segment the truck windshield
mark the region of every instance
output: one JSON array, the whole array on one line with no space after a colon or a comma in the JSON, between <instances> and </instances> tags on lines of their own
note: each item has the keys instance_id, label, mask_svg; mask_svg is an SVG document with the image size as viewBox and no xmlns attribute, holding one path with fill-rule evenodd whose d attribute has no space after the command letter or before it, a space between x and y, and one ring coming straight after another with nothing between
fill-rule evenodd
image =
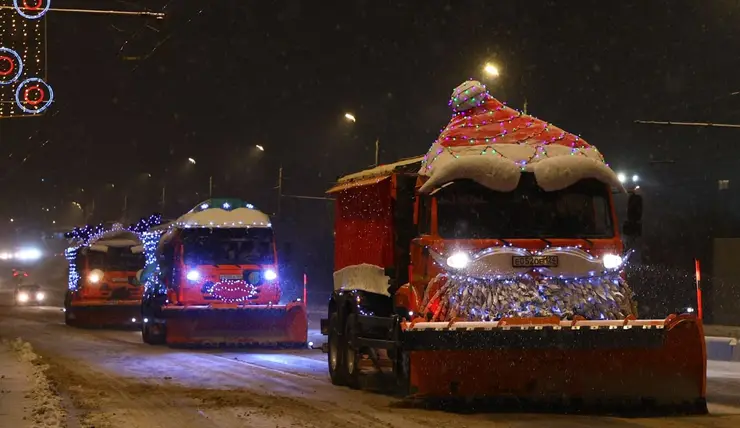
<instances>
[{"instance_id":1,"label":"truck windshield","mask_svg":"<svg viewBox=\"0 0 740 428\"><path fill-rule=\"evenodd\" d=\"M511 192L499 192L491 190L471 180L456 181L440 189L436 194L438 210L438 232L441 237L450 239L533 238L608 238L614 235L608 186L594 179L583 180L563 190L547 192L538 187L532 174L523 173L518 188Z\"/></svg>"},{"instance_id":2,"label":"truck windshield","mask_svg":"<svg viewBox=\"0 0 740 428\"><path fill-rule=\"evenodd\" d=\"M144 254L133 254L130 247L108 247L108 252L102 252L89 250L87 254L88 260L88 265L89 269L100 269L104 271L120 271L133 272L144 268L145 262L145 258Z\"/></svg>"},{"instance_id":3,"label":"truck windshield","mask_svg":"<svg viewBox=\"0 0 740 428\"><path fill-rule=\"evenodd\" d=\"M186 264L195 265L230 265L273 264L275 260L273 248L273 234L271 228L217 228L213 229L203 228L189 228L182 230L182 238L184 246L184 260Z\"/></svg>"}]
</instances>

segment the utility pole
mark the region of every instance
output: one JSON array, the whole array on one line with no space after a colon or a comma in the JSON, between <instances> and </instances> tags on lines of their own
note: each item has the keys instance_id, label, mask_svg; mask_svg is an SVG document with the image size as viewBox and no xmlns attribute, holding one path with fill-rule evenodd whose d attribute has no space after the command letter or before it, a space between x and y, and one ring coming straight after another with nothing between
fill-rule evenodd
<instances>
[{"instance_id":1,"label":"utility pole","mask_svg":"<svg viewBox=\"0 0 740 428\"><path fill-rule=\"evenodd\" d=\"M377 137L375 143L375 161L374 166L376 166L376 168L379 164L379 137Z\"/></svg>"},{"instance_id":2,"label":"utility pole","mask_svg":"<svg viewBox=\"0 0 740 428\"><path fill-rule=\"evenodd\" d=\"M213 182L213 176L209 176L209 199L212 198Z\"/></svg>"},{"instance_id":3,"label":"utility pole","mask_svg":"<svg viewBox=\"0 0 740 428\"><path fill-rule=\"evenodd\" d=\"M161 208L162 216L164 216L165 210L165 203L166 189L166 185L163 185L162 189L161 200Z\"/></svg>"},{"instance_id":4,"label":"utility pole","mask_svg":"<svg viewBox=\"0 0 740 428\"><path fill-rule=\"evenodd\" d=\"M123 212L123 219L124 223L126 223L127 215L127 206L128 194L124 195Z\"/></svg>"},{"instance_id":5,"label":"utility pole","mask_svg":"<svg viewBox=\"0 0 740 428\"><path fill-rule=\"evenodd\" d=\"M276 216L279 217L281 210L282 191L283 169L282 164L280 164L278 178L278 184L277 188L278 192L277 209Z\"/></svg>"}]
</instances>

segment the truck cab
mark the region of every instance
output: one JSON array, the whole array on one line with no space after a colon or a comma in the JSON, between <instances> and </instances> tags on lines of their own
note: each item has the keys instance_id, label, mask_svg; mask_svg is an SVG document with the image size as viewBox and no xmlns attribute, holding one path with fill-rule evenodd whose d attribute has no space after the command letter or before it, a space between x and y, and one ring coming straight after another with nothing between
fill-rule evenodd
<instances>
[{"instance_id":1,"label":"truck cab","mask_svg":"<svg viewBox=\"0 0 740 428\"><path fill-rule=\"evenodd\" d=\"M304 303L300 298L285 302L282 294L274 232L268 216L243 200L231 198L214 198L203 202L161 230L153 232L147 245L149 260L144 277L147 285L142 305L142 336L145 343L153 344L214 346L249 344L274 344L296 346L305 346L307 334L307 317Z\"/></svg>"},{"instance_id":2,"label":"truck cab","mask_svg":"<svg viewBox=\"0 0 740 428\"><path fill-rule=\"evenodd\" d=\"M144 293L140 278L145 263L145 259L141 242L136 234L129 231L115 229L100 238L74 249L67 254L70 260L70 272L69 285L65 298L65 321L68 325L83 326L116 326L120 327L137 326L141 321L137 311Z\"/></svg>"}]
</instances>

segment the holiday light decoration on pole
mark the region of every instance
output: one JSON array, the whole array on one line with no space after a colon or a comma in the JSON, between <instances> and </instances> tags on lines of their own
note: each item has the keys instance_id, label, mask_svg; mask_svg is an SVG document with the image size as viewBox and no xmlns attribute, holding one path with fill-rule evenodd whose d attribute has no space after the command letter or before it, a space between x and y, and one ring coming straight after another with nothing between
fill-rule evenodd
<instances>
[{"instance_id":1,"label":"holiday light decoration on pole","mask_svg":"<svg viewBox=\"0 0 740 428\"><path fill-rule=\"evenodd\" d=\"M46 70L46 49L45 45L46 33L46 14L50 8L50 0L13 0L12 5L0 5L0 28L5 29L0 45L0 117L10 118L42 114L52 103L55 96L51 87L45 80Z\"/></svg>"},{"instance_id":2,"label":"holiday light decoration on pole","mask_svg":"<svg viewBox=\"0 0 740 428\"><path fill-rule=\"evenodd\" d=\"M72 8L51 8L51 0L5 0L0 6L0 28L5 29L0 44L0 118L22 117L39 115L46 111L54 102L54 91L46 80L46 15L51 12L83 13L105 15L123 15L146 16L163 19L164 13L145 11L127 11Z\"/></svg>"}]
</instances>

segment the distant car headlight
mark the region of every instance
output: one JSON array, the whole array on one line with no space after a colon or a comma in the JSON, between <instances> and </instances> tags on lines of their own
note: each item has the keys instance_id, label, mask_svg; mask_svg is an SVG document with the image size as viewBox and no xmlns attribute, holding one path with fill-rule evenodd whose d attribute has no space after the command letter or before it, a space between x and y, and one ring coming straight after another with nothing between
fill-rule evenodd
<instances>
[{"instance_id":1,"label":"distant car headlight","mask_svg":"<svg viewBox=\"0 0 740 428\"><path fill-rule=\"evenodd\" d=\"M99 283L102 279L104 274L102 270L97 269L93 269L89 274L87 278L89 282L95 284Z\"/></svg>"},{"instance_id":2,"label":"distant car headlight","mask_svg":"<svg viewBox=\"0 0 740 428\"><path fill-rule=\"evenodd\" d=\"M612 254L605 254L602 258L602 263L606 269L617 269L622 265L623 261L622 257L618 255Z\"/></svg>"},{"instance_id":3,"label":"distant car headlight","mask_svg":"<svg viewBox=\"0 0 740 428\"><path fill-rule=\"evenodd\" d=\"M270 269L268 269L264 271L264 278L269 281L275 280L277 278L277 274L274 270Z\"/></svg>"},{"instance_id":4,"label":"distant car headlight","mask_svg":"<svg viewBox=\"0 0 740 428\"><path fill-rule=\"evenodd\" d=\"M18 297L18 301L21 302L26 302L29 300L29 296L28 293L22 292L24 293L19 293Z\"/></svg>"},{"instance_id":5,"label":"distant car headlight","mask_svg":"<svg viewBox=\"0 0 740 428\"><path fill-rule=\"evenodd\" d=\"M36 299L37 301L41 301L45 299L45 293L43 292L37 292L36 295Z\"/></svg>"},{"instance_id":6,"label":"distant car headlight","mask_svg":"<svg viewBox=\"0 0 740 428\"><path fill-rule=\"evenodd\" d=\"M447 265L455 269L463 269L467 267L470 262L470 258L467 253L461 252L457 252L450 256L447 260Z\"/></svg>"},{"instance_id":7,"label":"distant car headlight","mask_svg":"<svg viewBox=\"0 0 740 428\"><path fill-rule=\"evenodd\" d=\"M200 273L196 270L190 270L186 275L187 280L192 281L198 281L200 278Z\"/></svg>"}]
</instances>

